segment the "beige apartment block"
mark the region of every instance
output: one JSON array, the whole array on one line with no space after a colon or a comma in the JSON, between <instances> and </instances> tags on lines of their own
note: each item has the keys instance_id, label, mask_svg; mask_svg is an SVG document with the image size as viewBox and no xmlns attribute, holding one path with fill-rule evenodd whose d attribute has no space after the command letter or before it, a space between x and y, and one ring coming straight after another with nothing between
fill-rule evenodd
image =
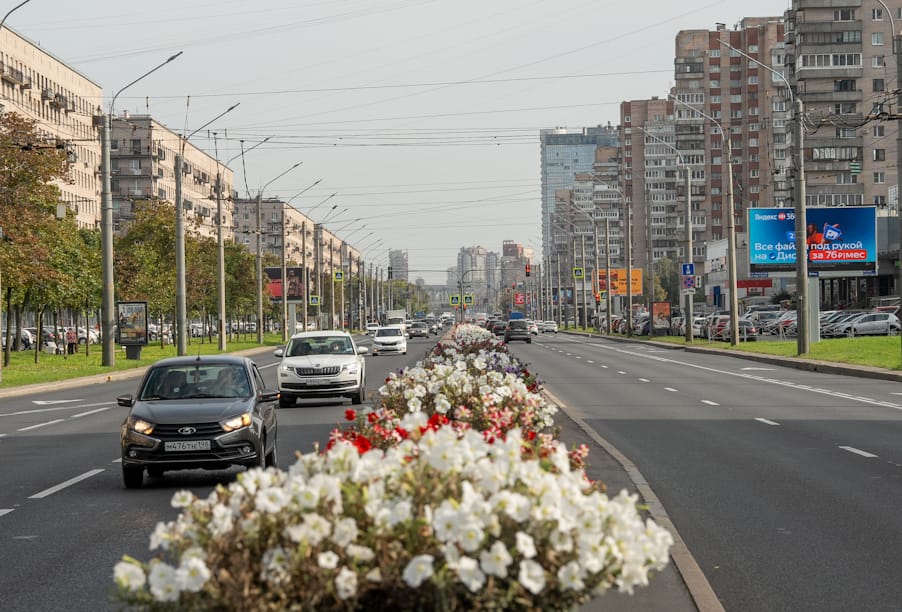
<instances>
[{"instance_id":1,"label":"beige apartment block","mask_svg":"<svg viewBox=\"0 0 902 612\"><path fill-rule=\"evenodd\" d=\"M74 213L78 226L92 228L99 224L101 192L100 169L100 141L93 117L101 113L102 87L67 65L41 47L5 26L0 33L0 112L14 112L35 121L43 141L31 144L36 147L54 147L67 151L68 171L66 178L56 183L60 190L60 201Z\"/></svg>"},{"instance_id":2,"label":"beige apartment block","mask_svg":"<svg viewBox=\"0 0 902 612\"><path fill-rule=\"evenodd\" d=\"M885 113L898 112L893 99L898 86L893 55L891 19L895 19L897 30L902 22L902 2L894 0L863 2L848 1L794 0L786 16L787 63L791 78L805 104L807 131L804 150L808 206L838 206L873 205L878 207L878 214L887 214L890 188L897 184L896 159L897 122L886 120Z\"/></svg>"},{"instance_id":3,"label":"beige apartment block","mask_svg":"<svg viewBox=\"0 0 902 612\"><path fill-rule=\"evenodd\" d=\"M176 155L181 151L183 155L181 189L186 228L204 236L213 237L217 236L217 212L216 185L217 173L221 178L222 188L220 197L223 213L222 226L227 229L226 236L231 238L232 212L233 172L207 153L182 140L180 135L170 130L149 116L124 114L113 118L111 134L111 188L114 211L114 226L118 231L134 217L134 203L144 200L158 200L174 203L176 188Z\"/></svg>"}]
</instances>

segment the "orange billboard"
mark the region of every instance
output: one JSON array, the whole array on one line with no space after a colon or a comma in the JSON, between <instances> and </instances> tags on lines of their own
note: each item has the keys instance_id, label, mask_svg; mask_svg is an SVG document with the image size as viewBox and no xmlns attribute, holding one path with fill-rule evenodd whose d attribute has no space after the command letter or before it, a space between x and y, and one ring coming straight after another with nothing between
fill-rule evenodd
<instances>
[{"instance_id":1,"label":"orange billboard","mask_svg":"<svg viewBox=\"0 0 902 612\"><path fill-rule=\"evenodd\" d=\"M611 268L611 278L610 287L612 296L617 295L628 295L629 291L627 284L627 270L624 268ZM643 270L639 268L632 269L631 288L633 295L640 295L643 291ZM600 291L606 291L608 287L606 271L603 269L598 272L598 284Z\"/></svg>"}]
</instances>

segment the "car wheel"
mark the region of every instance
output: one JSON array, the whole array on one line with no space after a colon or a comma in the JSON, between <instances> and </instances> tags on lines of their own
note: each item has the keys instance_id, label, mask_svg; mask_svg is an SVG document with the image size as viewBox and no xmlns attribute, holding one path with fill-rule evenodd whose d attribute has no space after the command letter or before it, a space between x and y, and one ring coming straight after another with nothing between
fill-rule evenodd
<instances>
[{"instance_id":1,"label":"car wheel","mask_svg":"<svg viewBox=\"0 0 902 612\"><path fill-rule=\"evenodd\" d=\"M144 468L128 467L123 465L122 469L123 483L126 488L133 489L141 488L143 481Z\"/></svg>"},{"instance_id":2,"label":"car wheel","mask_svg":"<svg viewBox=\"0 0 902 612\"><path fill-rule=\"evenodd\" d=\"M277 445L275 440L274 440L271 451L265 455L264 462L264 467L269 468L267 467L278 468L277 451Z\"/></svg>"},{"instance_id":3,"label":"car wheel","mask_svg":"<svg viewBox=\"0 0 902 612\"><path fill-rule=\"evenodd\" d=\"M527 339L526 342L526 343L531 344L532 340L531 339Z\"/></svg>"},{"instance_id":4,"label":"car wheel","mask_svg":"<svg viewBox=\"0 0 902 612\"><path fill-rule=\"evenodd\" d=\"M279 408L288 408L292 407L296 405L296 398L293 396L280 393L279 400Z\"/></svg>"},{"instance_id":5,"label":"car wheel","mask_svg":"<svg viewBox=\"0 0 902 612\"><path fill-rule=\"evenodd\" d=\"M351 400L353 404L363 404L366 398L365 381L361 381L361 383L357 391L351 396Z\"/></svg>"}]
</instances>

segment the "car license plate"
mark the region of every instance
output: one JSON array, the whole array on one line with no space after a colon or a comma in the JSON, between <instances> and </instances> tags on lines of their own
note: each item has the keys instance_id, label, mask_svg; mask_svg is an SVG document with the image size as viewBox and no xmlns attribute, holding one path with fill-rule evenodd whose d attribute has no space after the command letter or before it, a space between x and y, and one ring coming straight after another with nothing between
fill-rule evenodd
<instances>
[{"instance_id":1,"label":"car license plate","mask_svg":"<svg viewBox=\"0 0 902 612\"><path fill-rule=\"evenodd\" d=\"M211 444L209 440L187 440L183 441L168 441L164 443L164 450L168 452L173 451L177 452L182 451L191 451L210 450Z\"/></svg>"}]
</instances>

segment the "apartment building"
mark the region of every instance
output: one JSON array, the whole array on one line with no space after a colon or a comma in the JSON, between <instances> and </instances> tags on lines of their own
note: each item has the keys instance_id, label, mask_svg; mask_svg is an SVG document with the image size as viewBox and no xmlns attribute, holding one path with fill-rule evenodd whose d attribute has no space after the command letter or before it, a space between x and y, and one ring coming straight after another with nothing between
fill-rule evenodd
<instances>
[{"instance_id":1,"label":"apartment building","mask_svg":"<svg viewBox=\"0 0 902 612\"><path fill-rule=\"evenodd\" d=\"M891 0L885 3L891 14L878 2L861 3L850 0L826 3L812 0L794 0L786 16L787 63L790 78L804 103L808 127L804 151L808 206L840 206L873 205L884 214L888 213L889 187L897 185L895 136L898 128L894 122L885 121L882 114L888 112L898 86L893 55L891 19L902 20L902 2Z\"/></svg>"},{"instance_id":2,"label":"apartment building","mask_svg":"<svg viewBox=\"0 0 902 612\"><path fill-rule=\"evenodd\" d=\"M409 274L408 253L403 250L389 250L389 261L388 265L392 267L393 280L409 281Z\"/></svg>"},{"instance_id":3,"label":"apartment building","mask_svg":"<svg viewBox=\"0 0 902 612\"><path fill-rule=\"evenodd\" d=\"M65 149L68 161L67 176L56 183L60 190L60 201L73 211L79 227L95 227L99 225L101 212L100 145L97 129L102 99L102 87L67 65L40 46L6 26L0 30L0 112L14 112L37 122L37 128L42 137L42 142L31 143L35 148L48 147Z\"/></svg>"},{"instance_id":4,"label":"apartment building","mask_svg":"<svg viewBox=\"0 0 902 612\"><path fill-rule=\"evenodd\" d=\"M158 122L148 115L124 115L113 117L110 142L111 188L113 203L114 226L118 232L134 217L135 202L153 199L175 203L176 198L176 155L183 151L181 189L186 228L201 235L212 237L217 236L217 217L216 180L220 175L222 187L220 199L223 211L222 223L231 238L233 208L229 196L233 191L233 172L212 156L188 142L183 142L181 136Z\"/></svg>"}]
</instances>

